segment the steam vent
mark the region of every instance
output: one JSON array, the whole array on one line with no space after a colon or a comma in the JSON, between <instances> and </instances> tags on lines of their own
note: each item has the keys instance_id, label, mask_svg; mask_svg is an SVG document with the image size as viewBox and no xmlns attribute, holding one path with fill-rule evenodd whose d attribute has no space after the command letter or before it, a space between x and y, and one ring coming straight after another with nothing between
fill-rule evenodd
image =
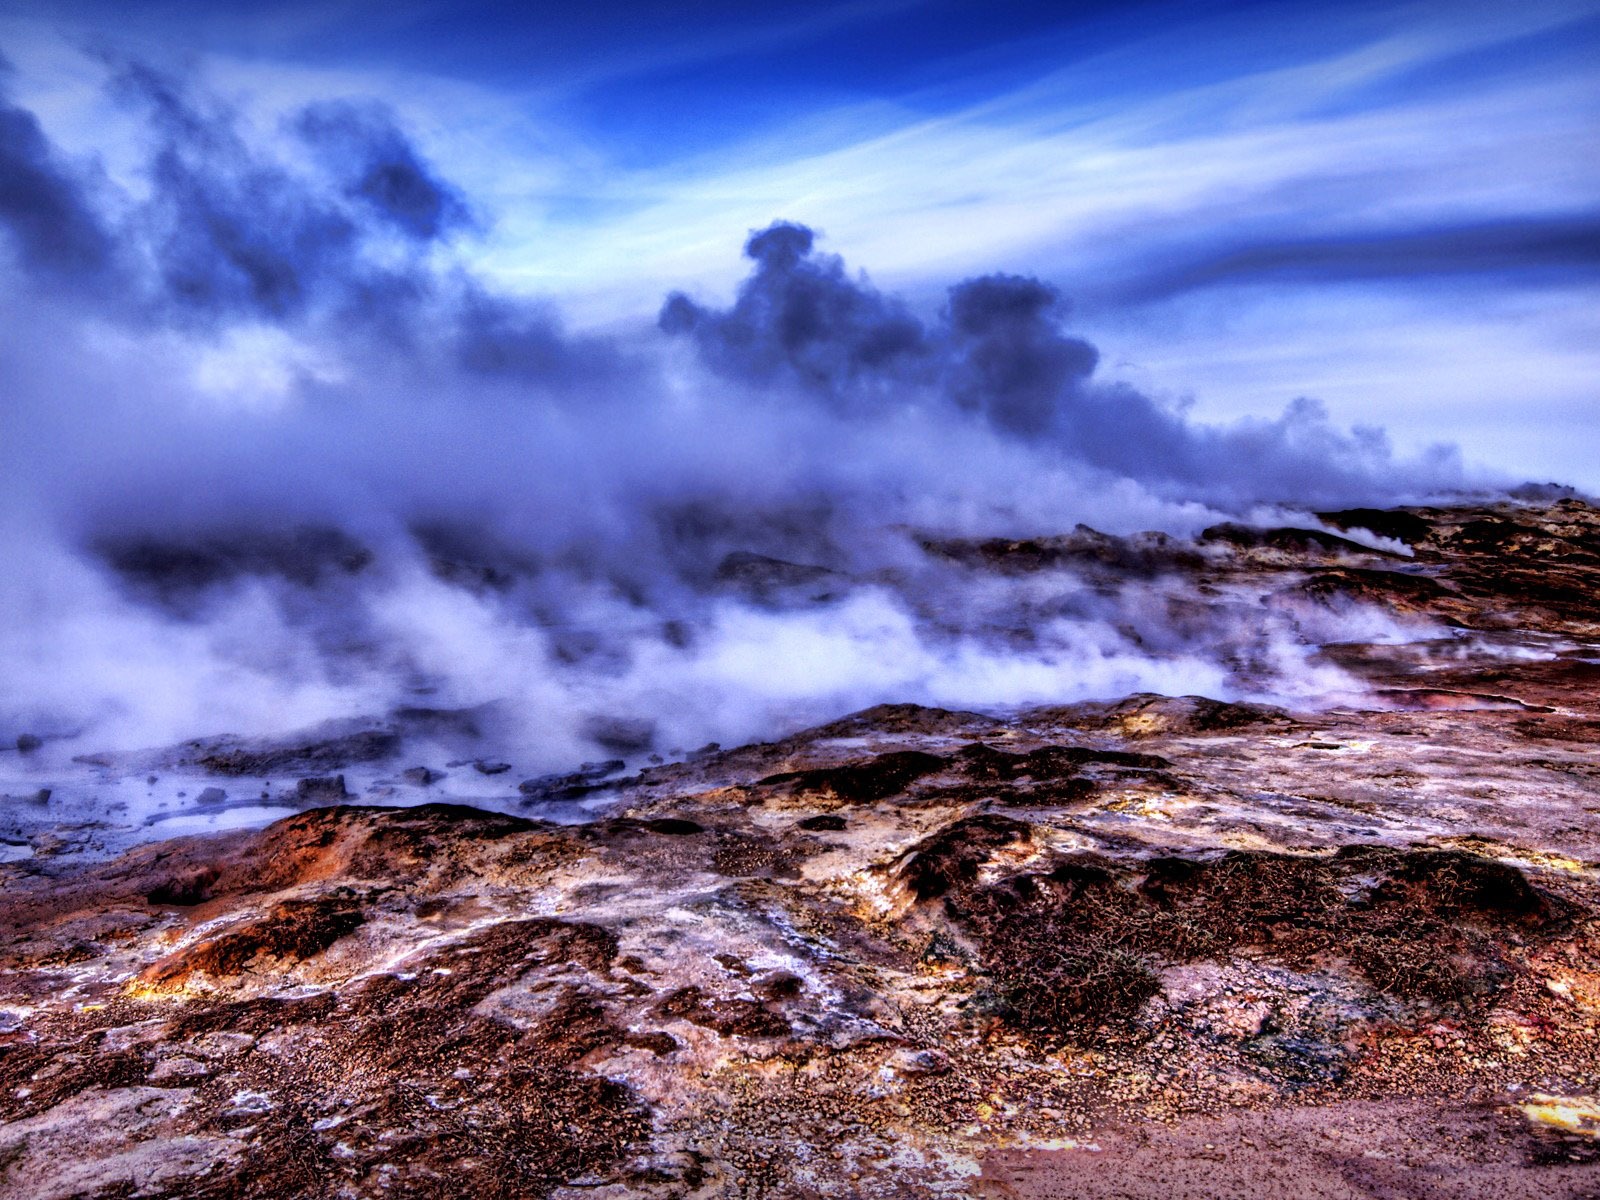
<instances>
[{"instance_id":1,"label":"steam vent","mask_svg":"<svg viewBox=\"0 0 1600 1200\"><path fill-rule=\"evenodd\" d=\"M193 775L230 794L298 776L297 811L260 829L148 842L114 855L114 822L53 825L47 799L15 807L4 874L0 1142L7 1197L550 1196L554 1197L1057 1196L1592 1197L1600 1193L1600 766L1600 510L1572 501L1323 514L1316 528L1213 529L1193 541L1076 535L1030 542L946 543L929 550L1016 585L1066 562L1111 584L1130 570L1180 581L1195 595L1248 588L1271 607L1335 610L1359 600L1434 626L1432 637L1324 645L1317 658L1359 681L1360 698L1318 711L1152 694L994 714L887 704L772 742L701 751L664 765L521 783L470 763L401 780L416 726L252 747L187 745L99 771ZM499 786L503 812L452 802L377 805L321 782L377 761L400 789ZM540 819L541 806L606 798L581 824Z\"/></svg>"}]
</instances>

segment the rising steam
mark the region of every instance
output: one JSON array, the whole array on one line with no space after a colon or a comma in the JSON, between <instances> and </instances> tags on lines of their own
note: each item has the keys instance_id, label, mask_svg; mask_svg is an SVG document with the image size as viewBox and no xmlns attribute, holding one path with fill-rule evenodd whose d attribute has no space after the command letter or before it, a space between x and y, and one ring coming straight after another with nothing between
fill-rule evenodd
<instances>
[{"instance_id":1,"label":"rising steam","mask_svg":"<svg viewBox=\"0 0 1600 1200\"><path fill-rule=\"evenodd\" d=\"M881 700L995 706L1151 691L1307 697L1342 687L1335 673L1306 666L1304 618L1226 594L1197 609L1182 574L1152 568L1109 587L1070 568L1004 577L931 549L951 539L1098 529L1185 532L1261 506L1393 502L1460 487L1468 478L1450 449L1399 460L1376 429L1338 430L1316 404L1300 400L1278 417L1216 427L1097 373L1097 349L1069 332L1066 300L1041 280L996 274L956 283L940 311L920 314L818 249L811 229L781 221L748 237L751 272L729 305L672 294L654 327L602 336L568 331L550 304L499 291L463 267L455 249L489 218L433 169L388 111L367 101L326 100L261 131L192 82L126 63L111 66L112 94L144 120L149 150L137 178L119 180L55 147L34 114L0 97L0 261L11 283L0 300L0 463L6 482L0 598L0 733L40 730L83 748L148 746L214 733L271 733L414 705L471 708L532 768L554 768L608 751L639 754L755 738ZM1363 636L1395 634L1383 617L1352 615Z\"/></svg>"}]
</instances>

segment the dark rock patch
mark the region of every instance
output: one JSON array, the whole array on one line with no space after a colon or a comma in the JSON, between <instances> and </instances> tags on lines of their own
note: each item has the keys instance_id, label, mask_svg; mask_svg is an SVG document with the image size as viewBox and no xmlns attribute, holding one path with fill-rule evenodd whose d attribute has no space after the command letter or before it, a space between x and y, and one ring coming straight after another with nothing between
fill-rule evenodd
<instances>
[{"instance_id":1,"label":"dark rock patch","mask_svg":"<svg viewBox=\"0 0 1600 1200\"><path fill-rule=\"evenodd\" d=\"M734 998L709 997L698 987L692 985L675 990L656 1003L656 1011L663 1017L682 1019L713 1030L725 1037L734 1036L760 1038L782 1037L791 1032L788 1023L780 1016L771 1012L759 1001Z\"/></svg>"},{"instance_id":2,"label":"dark rock patch","mask_svg":"<svg viewBox=\"0 0 1600 1200\"><path fill-rule=\"evenodd\" d=\"M1364 529L1380 537L1390 538L1408 544L1415 544L1427 538L1433 527L1429 520L1411 511L1399 509L1389 510L1366 508L1355 508L1342 510L1316 513L1317 518L1339 530Z\"/></svg>"},{"instance_id":3,"label":"dark rock patch","mask_svg":"<svg viewBox=\"0 0 1600 1200\"><path fill-rule=\"evenodd\" d=\"M281 964L294 964L316 955L363 924L366 916L353 898L336 896L307 900L286 900L273 905L262 917L203 940L157 961L140 973L140 983L156 990L172 990L182 987L192 975L201 974L217 979L238 974L256 959L273 960Z\"/></svg>"},{"instance_id":4,"label":"dark rock patch","mask_svg":"<svg viewBox=\"0 0 1600 1200\"><path fill-rule=\"evenodd\" d=\"M1223 523L1204 529L1197 540L1201 543L1219 543L1242 549L1267 549L1300 556L1332 554L1366 556L1375 555L1393 557L1392 552L1374 549L1327 532L1290 527L1260 528L1233 523Z\"/></svg>"},{"instance_id":5,"label":"dark rock patch","mask_svg":"<svg viewBox=\"0 0 1600 1200\"><path fill-rule=\"evenodd\" d=\"M1215 860L1157 857L1139 871L1087 855L1061 860L1049 871L1026 872L983 887L976 885L978 853L969 853L916 889L920 897L943 896L949 916L978 943L999 1012L1022 1027L1059 1034L1079 1032L1108 1021L1128 1027L1145 1001L1155 994L1158 966L1250 951L1297 967L1317 964L1350 970L1378 992L1459 1010L1490 1005L1513 973L1501 949L1508 934L1534 937L1563 920L1564 908L1513 867L1461 852L1353 846L1326 858L1262 852L1230 852Z\"/></svg>"},{"instance_id":6,"label":"dark rock patch","mask_svg":"<svg viewBox=\"0 0 1600 1200\"><path fill-rule=\"evenodd\" d=\"M823 603L837 598L849 585L849 578L829 568L792 562L746 551L735 551L726 555L717 567L713 577L716 583L760 604L773 605L785 603Z\"/></svg>"},{"instance_id":7,"label":"dark rock patch","mask_svg":"<svg viewBox=\"0 0 1600 1200\"><path fill-rule=\"evenodd\" d=\"M839 832L847 829L847 821L842 815L826 813L805 818L797 822L797 827L808 832Z\"/></svg>"},{"instance_id":8,"label":"dark rock patch","mask_svg":"<svg viewBox=\"0 0 1600 1200\"><path fill-rule=\"evenodd\" d=\"M258 530L231 530L180 541L141 537L103 540L95 549L109 566L130 583L168 606L183 603L205 589L246 576L275 578L310 588L330 578L360 573L373 562L372 552L338 528L309 526L282 532Z\"/></svg>"},{"instance_id":9,"label":"dark rock patch","mask_svg":"<svg viewBox=\"0 0 1600 1200\"><path fill-rule=\"evenodd\" d=\"M399 735L388 729L364 729L322 738L284 740L280 742L224 738L189 744L181 760L216 774L235 776L265 776L296 773L384 760L398 751L400 744Z\"/></svg>"},{"instance_id":10,"label":"dark rock patch","mask_svg":"<svg viewBox=\"0 0 1600 1200\"><path fill-rule=\"evenodd\" d=\"M1088 702L1070 706L1040 708L1029 712L1029 721L1052 721L1080 730L1104 731L1124 738L1213 733L1227 734L1264 727L1288 727L1296 723L1284 710L1263 704L1219 700L1198 696L1172 697L1140 692L1112 703Z\"/></svg>"},{"instance_id":11,"label":"dark rock patch","mask_svg":"<svg viewBox=\"0 0 1600 1200\"><path fill-rule=\"evenodd\" d=\"M1147 577L1161 573L1199 569L1205 561L1191 544L1158 532L1146 532L1127 537L1108 535L1080 523L1072 533L1060 536L1017 539L1000 538L979 540L925 539L921 544L928 554L967 566L1013 574L1025 574L1061 568L1095 568L1120 574Z\"/></svg>"},{"instance_id":12,"label":"dark rock patch","mask_svg":"<svg viewBox=\"0 0 1600 1200\"><path fill-rule=\"evenodd\" d=\"M301 804L324 804L339 803L351 796L346 788L345 777L341 774L332 776L302 778L296 782L296 798Z\"/></svg>"},{"instance_id":13,"label":"dark rock patch","mask_svg":"<svg viewBox=\"0 0 1600 1200\"><path fill-rule=\"evenodd\" d=\"M1031 836L1032 826L998 814L986 813L958 820L917 843L902 858L898 873L919 900L929 900L973 882L980 867L991 858L994 851Z\"/></svg>"},{"instance_id":14,"label":"dark rock patch","mask_svg":"<svg viewBox=\"0 0 1600 1200\"><path fill-rule=\"evenodd\" d=\"M694 821L681 818L664 817L640 820L638 826L655 833L673 836L684 836L697 834L705 832L705 827Z\"/></svg>"},{"instance_id":15,"label":"dark rock patch","mask_svg":"<svg viewBox=\"0 0 1600 1200\"><path fill-rule=\"evenodd\" d=\"M1336 598L1394 605L1399 604L1411 609L1421 609L1451 594L1449 589L1431 576L1395 571L1384 571L1356 568L1341 568L1319 572L1298 586L1298 592L1325 603Z\"/></svg>"},{"instance_id":16,"label":"dark rock patch","mask_svg":"<svg viewBox=\"0 0 1600 1200\"><path fill-rule=\"evenodd\" d=\"M809 742L821 739L854 737L864 734L917 734L958 735L964 732L991 729L996 723L994 718L979 713L902 703L877 705L808 731L803 737Z\"/></svg>"},{"instance_id":17,"label":"dark rock patch","mask_svg":"<svg viewBox=\"0 0 1600 1200\"><path fill-rule=\"evenodd\" d=\"M657 727L653 720L646 719L617 717L592 719L584 725L584 735L603 750L616 754L639 754L654 748Z\"/></svg>"},{"instance_id":18,"label":"dark rock patch","mask_svg":"<svg viewBox=\"0 0 1600 1200\"><path fill-rule=\"evenodd\" d=\"M1170 760L1156 755L1074 746L1047 745L1021 754L1012 754L997 750L981 742L968 745L958 752L956 760L966 776L976 781L1013 781L1025 778L1040 782L1072 777L1085 765L1102 764L1138 770L1152 770L1172 767Z\"/></svg>"},{"instance_id":19,"label":"dark rock patch","mask_svg":"<svg viewBox=\"0 0 1600 1200\"><path fill-rule=\"evenodd\" d=\"M152 888L147 895L147 902L153 906L167 906L188 907L196 905L212 898L212 889L220 877L220 871L214 866L202 866L191 868L176 874Z\"/></svg>"},{"instance_id":20,"label":"dark rock patch","mask_svg":"<svg viewBox=\"0 0 1600 1200\"><path fill-rule=\"evenodd\" d=\"M659 1030L635 1033L631 1032L624 1035L624 1044L646 1050L659 1057L664 1057L678 1048L679 1043L671 1034Z\"/></svg>"},{"instance_id":21,"label":"dark rock patch","mask_svg":"<svg viewBox=\"0 0 1600 1200\"><path fill-rule=\"evenodd\" d=\"M560 800L577 799L609 786L605 781L623 770L626 764L621 758L583 764L576 772L542 776L522 781L518 786L518 791L531 800Z\"/></svg>"},{"instance_id":22,"label":"dark rock patch","mask_svg":"<svg viewBox=\"0 0 1600 1200\"><path fill-rule=\"evenodd\" d=\"M766 777L759 782L764 786L787 786L796 791L823 792L846 802L869 802L884 799L904 791L908 785L945 767L948 761L939 756L917 751L895 751L832 767L781 773Z\"/></svg>"}]
</instances>

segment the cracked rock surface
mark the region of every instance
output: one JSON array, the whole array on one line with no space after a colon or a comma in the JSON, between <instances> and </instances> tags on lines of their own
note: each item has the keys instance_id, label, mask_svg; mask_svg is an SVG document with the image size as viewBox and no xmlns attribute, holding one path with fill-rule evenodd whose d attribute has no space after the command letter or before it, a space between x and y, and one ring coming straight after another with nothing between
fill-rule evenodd
<instances>
[{"instance_id":1,"label":"cracked rock surface","mask_svg":"<svg viewBox=\"0 0 1600 1200\"><path fill-rule=\"evenodd\" d=\"M1079 533L1030 543L943 543L937 553L1019 575L1070 559L1092 572L1146 571L1190 579L1199 595L1239 577L1275 581L1267 603L1310 608L1372 603L1431 629L1416 641L1326 645L1321 656L1362 683L1362 700L1316 713L1154 694L996 714L884 705L773 743L700 754L623 780L610 816L571 825L447 804L315 807L258 830L150 843L106 861L38 853L0 867L0 1195L20 1197L1212 1197L1595 1197L1600 1180L1600 512L1567 502L1321 514L1330 532L1217 527L1191 543ZM346 765L333 750L304 764L321 779Z\"/></svg>"}]
</instances>

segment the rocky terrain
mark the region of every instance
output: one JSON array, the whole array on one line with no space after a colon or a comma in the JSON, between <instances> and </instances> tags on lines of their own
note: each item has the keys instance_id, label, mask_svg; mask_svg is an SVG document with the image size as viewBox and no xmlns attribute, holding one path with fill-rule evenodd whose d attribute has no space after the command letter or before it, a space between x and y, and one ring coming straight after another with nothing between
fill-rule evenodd
<instances>
[{"instance_id":1,"label":"rocky terrain","mask_svg":"<svg viewBox=\"0 0 1600 1200\"><path fill-rule=\"evenodd\" d=\"M0 908L0 1195L20 1197L1185 1197L1600 1197L1600 511L1574 500L1323 514L1304 528L1215 527L1194 540L1076 533L1028 542L927 542L929 556L1018 579L1069 566L1083 578L1168 580L1198 613L1248 581L1267 610L1340 613L1364 605L1407 624L1413 639L1323 645L1319 661L1355 680L1357 700L1311 712L1156 694L999 713L879 706L773 743L704 751L627 776L614 763L524 783L508 808L357 805L342 776L397 749L362 729L279 745L199 743L164 756L232 787L264 775L295 777L296 813L262 828L118 847L16 815ZM743 584L774 585L753 556L728 568ZM548 819L600 795L607 803L583 824Z\"/></svg>"}]
</instances>

